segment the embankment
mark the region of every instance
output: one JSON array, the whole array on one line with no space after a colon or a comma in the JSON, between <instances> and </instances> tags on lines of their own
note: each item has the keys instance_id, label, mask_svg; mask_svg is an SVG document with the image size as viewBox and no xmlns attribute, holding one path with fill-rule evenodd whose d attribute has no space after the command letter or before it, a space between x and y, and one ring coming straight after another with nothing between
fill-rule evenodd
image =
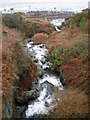
<instances>
[{"instance_id":1,"label":"embankment","mask_svg":"<svg viewBox=\"0 0 90 120\"><path fill-rule=\"evenodd\" d=\"M9 29L8 27L4 26L3 25L3 30L7 30L7 33L3 33L3 37L2 41L3 45L2 58L2 88L3 104L3 118L12 118L13 113L13 109L14 95L15 91L19 86L19 84L22 89L29 89L30 85L31 87L32 82L35 78L36 73L35 72L35 67L32 61L31 62L31 58L27 55L26 51L24 51L24 48L22 43L25 38L21 32L19 32L15 29ZM26 87L25 83L26 84L24 81L26 80L28 83ZM29 77L29 81L28 79Z\"/></svg>"},{"instance_id":2,"label":"embankment","mask_svg":"<svg viewBox=\"0 0 90 120\"><path fill-rule=\"evenodd\" d=\"M55 52L56 50L57 58L55 59L47 59L53 63L53 66L55 66L58 68L58 72L61 73L63 73L63 77L65 77L66 81L66 85L70 87L71 86L75 88L78 88L84 91L88 94L88 33L88 10L86 9L87 10L83 10L82 12L75 15L70 18L64 23L62 25L60 28L61 28L61 31L59 32L53 32L47 37L41 33L38 34L38 33L33 36L33 41L36 43L45 43L47 47L48 48L50 53L49 58L51 57L55 58ZM63 55L65 52L66 50L66 56L63 56ZM60 55L61 59L59 59L58 55ZM61 60L62 63L60 65L60 60ZM57 61L57 64L54 63L56 63ZM56 62L55 61L56 59Z\"/></svg>"},{"instance_id":3,"label":"embankment","mask_svg":"<svg viewBox=\"0 0 90 120\"><path fill-rule=\"evenodd\" d=\"M48 28L51 32L52 30L52 26L51 29L49 23L46 23L45 26L44 25L41 21L40 24L39 24L34 21L27 21L19 14L15 15L13 14L11 15L4 15L3 18L3 26L2 30L3 34L2 44L3 42L2 59L2 87L3 105L3 118L12 118L13 115L15 115L15 110L13 114L13 109L15 108L14 103L15 94L13 94L17 91L18 87L20 91L22 90L27 91L25 90L30 90L30 87L32 83L35 79L37 74L37 69L33 62L32 61L30 57L28 57L28 55L24 48L23 41L25 44L25 40L27 37L31 37L36 33L43 30L40 29L43 27L39 26L42 24L47 31ZM44 30L43 32L45 32Z\"/></svg>"}]
</instances>

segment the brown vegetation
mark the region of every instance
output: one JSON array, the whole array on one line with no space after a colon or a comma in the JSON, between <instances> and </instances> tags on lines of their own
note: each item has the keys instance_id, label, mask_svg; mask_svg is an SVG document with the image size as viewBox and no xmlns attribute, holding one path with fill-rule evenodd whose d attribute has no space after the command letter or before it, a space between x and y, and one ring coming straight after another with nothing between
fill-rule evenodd
<instances>
[{"instance_id":1,"label":"brown vegetation","mask_svg":"<svg viewBox=\"0 0 90 120\"><path fill-rule=\"evenodd\" d=\"M65 63L60 66L60 72L62 72L63 73L66 80L66 85L68 86L72 86L77 88L77 87L81 89L82 90L84 90L88 95L88 35L86 31L81 30L80 31L77 27L73 28L65 26L63 27L62 27L61 31L57 33L58 32L55 32L51 33L47 39L43 37L45 36L44 35L42 36L41 34L37 34L38 37L34 36L33 39L36 43L45 43L48 48L50 53L55 49L67 49L68 53L67 57L66 58ZM86 27L85 28L86 30Z\"/></svg>"},{"instance_id":2,"label":"brown vegetation","mask_svg":"<svg viewBox=\"0 0 90 120\"><path fill-rule=\"evenodd\" d=\"M18 75L14 76L13 72L14 74L14 72L17 73L16 71L17 71L16 63L15 59L16 55L15 44L17 39L22 40L22 34L17 31L14 29L10 30L8 27L4 26L3 27L2 29L6 29L8 32L8 34L3 34L2 43L2 81L3 85L2 88L3 92L3 96L6 96L9 90L8 90L15 79L17 79L16 76Z\"/></svg>"},{"instance_id":3,"label":"brown vegetation","mask_svg":"<svg viewBox=\"0 0 90 120\"><path fill-rule=\"evenodd\" d=\"M27 63L30 68L28 70L28 74L27 75L29 79L28 84L29 85L31 85L31 83L35 76L35 72L34 70L32 61L29 59L28 61L25 57L22 61L23 56L22 58L21 49L20 51L18 44L16 43L20 42L24 42L23 41L25 37L22 33L15 29L9 29L9 28L5 26L4 25L2 29L5 29L9 32L6 34L3 33L2 46L3 46L2 49L2 82L3 98L8 95L8 92L11 87L14 83L17 83L20 78L19 77L21 76L21 72L23 76L24 74L26 70L27 72L27 68L28 68L27 65ZM28 89L28 86L25 87L24 85L26 85L25 81L23 84L23 87ZM22 70L23 65L26 66L26 68L25 66ZM21 63L22 64L17 64L17 63ZM22 79L23 82L24 76ZM18 62L18 58L20 58L19 60ZM21 58L20 56L21 54ZM29 61L29 65L28 63Z\"/></svg>"},{"instance_id":4,"label":"brown vegetation","mask_svg":"<svg viewBox=\"0 0 90 120\"><path fill-rule=\"evenodd\" d=\"M69 26L65 25L64 24L60 32L55 32L51 33L47 39L42 36L41 34L37 34L38 38L38 40L36 36L33 37L34 42L37 43L45 43L49 50L50 55L52 54L55 49L62 50L66 49L67 51L67 55L64 63L60 66L59 71L63 76L65 78L66 86L67 89L60 93L60 92L56 94L57 101L54 102L57 103L57 107L56 107L55 111L53 111L49 117L50 118L87 118L88 114L88 96L87 96L89 91L88 90L88 43L87 24L87 17L79 14L79 18L77 14L76 16L71 18L69 24ZM81 18L83 18L86 20L86 24L84 24L81 20ZM74 21L72 24L73 19L76 20L76 25L75 25ZM58 97L60 100L62 101L58 101ZM77 21L78 18L79 21ZM54 61L51 62L54 63Z\"/></svg>"},{"instance_id":5,"label":"brown vegetation","mask_svg":"<svg viewBox=\"0 0 90 120\"><path fill-rule=\"evenodd\" d=\"M79 91L81 90L70 88L69 88L65 90L60 93L57 92L56 95L57 100L55 100L55 102L57 105L57 109L53 112L52 117L53 118L86 118L88 114L88 99L87 95L83 92ZM58 98L60 99L58 102Z\"/></svg>"},{"instance_id":6,"label":"brown vegetation","mask_svg":"<svg viewBox=\"0 0 90 120\"><path fill-rule=\"evenodd\" d=\"M24 20L27 21L33 21L33 22L38 24L40 27L39 28L39 32L44 32L42 31L47 30L51 32L54 30L54 26L53 28L52 26L49 21L48 21L43 18L29 18L29 17L28 13L27 15L23 14L25 15L21 15Z\"/></svg>"}]
</instances>

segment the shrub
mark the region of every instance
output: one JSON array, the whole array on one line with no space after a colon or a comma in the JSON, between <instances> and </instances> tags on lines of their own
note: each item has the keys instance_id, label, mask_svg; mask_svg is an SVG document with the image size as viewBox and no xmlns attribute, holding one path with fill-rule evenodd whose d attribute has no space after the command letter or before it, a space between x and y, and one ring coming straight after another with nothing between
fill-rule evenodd
<instances>
[{"instance_id":1,"label":"shrub","mask_svg":"<svg viewBox=\"0 0 90 120\"><path fill-rule=\"evenodd\" d=\"M9 15L4 15L3 19L3 23L10 28L20 28L21 25L21 21L20 17L16 14L7 14Z\"/></svg>"},{"instance_id":2,"label":"shrub","mask_svg":"<svg viewBox=\"0 0 90 120\"><path fill-rule=\"evenodd\" d=\"M16 47L20 48L20 42L17 38L16 43Z\"/></svg>"},{"instance_id":3,"label":"shrub","mask_svg":"<svg viewBox=\"0 0 90 120\"><path fill-rule=\"evenodd\" d=\"M85 26L85 22L86 24L85 19L83 19L80 21L79 28L81 30L83 30Z\"/></svg>"},{"instance_id":4,"label":"shrub","mask_svg":"<svg viewBox=\"0 0 90 120\"><path fill-rule=\"evenodd\" d=\"M44 34L50 35L50 31L46 30L42 31L44 32Z\"/></svg>"},{"instance_id":5,"label":"shrub","mask_svg":"<svg viewBox=\"0 0 90 120\"><path fill-rule=\"evenodd\" d=\"M83 16L83 13L79 13L75 15L74 18L74 22L77 23L75 22L80 22Z\"/></svg>"},{"instance_id":6,"label":"shrub","mask_svg":"<svg viewBox=\"0 0 90 120\"><path fill-rule=\"evenodd\" d=\"M7 34L9 32L5 29L3 29L3 33Z\"/></svg>"},{"instance_id":7,"label":"shrub","mask_svg":"<svg viewBox=\"0 0 90 120\"><path fill-rule=\"evenodd\" d=\"M39 32L40 25L34 22L30 21L23 21L22 28L21 30L25 33L27 37L32 37L34 34Z\"/></svg>"},{"instance_id":8,"label":"shrub","mask_svg":"<svg viewBox=\"0 0 90 120\"><path fill-rule=\"evenodd\" d=\"M32 28L36 34L38 32L40 27L39 24L38 24L34 22L32 24Z\"/></svg>"},{"instance_id":9,"label":"shrub","mask_svg":"<svg viewBox=\"0 0 90 120\"><path fill-rule=\"evenodd\" d=\"M66 21L65 24L65 25L69 27L70 25L70 19Z\"/></svg>"},{"instance_id":10,"label":"shrub","mask_svg":"<svg viewBox=\"0 0 90 120\"><path fill-rule=\"evenodd\" d=\"M59 67L65 62L66 54L67 54L67 50L65 49L61 50L63 51L57 50L52 51L52 53L48 54L46 58L46 61L49 61L51 63L50 68L52 68L52 69L57 71L58 72L59 71Z\"/></svg>"},{"instance_id":11,"label":"shrub","mask_svg":"<svg viewBox=\"0 0 90 120\"><path fill-rule=\"evenodd\" d=\"M87 56L85 55L89 53L87 51L88 47L87 42L85 39L83 39L81 40L76 43L75 44L73 48L68 48L68 55L70 55L74 57L82 57Z\"/></svg>"},{"instance_id":12,"label":"shrub","mask_svg":"<svg viewBox=\"0 0 90 120\"><path fill-rule=\"evenodd\" d=\"M85 31L89 30L87 29L88 23L87 24L88 18L88 10L86 10L88 9L84 10L80 13L77 14L72 17L71 17L67 20L65 21L65 25L72 28L78 28L80 30Z\"/></svg>"}]
</instances>

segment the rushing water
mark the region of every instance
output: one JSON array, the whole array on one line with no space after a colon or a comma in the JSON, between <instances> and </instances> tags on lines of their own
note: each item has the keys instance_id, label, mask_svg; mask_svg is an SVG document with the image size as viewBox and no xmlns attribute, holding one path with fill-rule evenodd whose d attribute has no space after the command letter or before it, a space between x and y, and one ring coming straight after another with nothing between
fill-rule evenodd
<instances>
[{"instance_id":1,"label":"rushing water","mask_svg":"<svg viewBox=\"0 0 90 120\"><path fill-rule=\"evenodd\" d=\"M52 25L54 25L57 32L60 32L60 29L58 29L58 26L61 26L62 23L65 22L65 19L60 19L62 18L58 19L53 19L51 22Z\"/></svg>"},{"instance_id":2,"label":"rushing water","mask_svg":"<svg viewBox=\"0 0 90 120\"><path fill-rule=\"evenodd\" d=\"M52 64L46 61L46 57L48 53L48 49L46 48L44 44L35 45L33 41L31 40L26 44L28 52L32 55L32 59L35 63L38 66L36 67L42 71L42 76L38 77L36 82L37 83L32 85L32 89L36 89L36 88L40 91L39 96L38 98L28 104L28 106L25 112L26 118L30 118L38 116L42 114L43 115L50 113L48 112L54 109L55 105L54 103L53 105L54 98L55 100L54 90L56 87L59 91L63 90L63 86L61 82L60 81L60 76L57 75L53 72L48 69L50 64ZM65 19L55 19L57 20L52 20L51 23L52 24L56 27L56 29L57 32L61 31L57 28L57 26L60 26L64 20Z\"/></svg>"},{"instance_id":3,"label":"rushing water","mask_svg":"<svg viewBox=\"0 0 90 120\"><path fill-rule=\"evenodd\" d=\"M28 44L27 42L27 48L30 53L31 55L32 53L32 57L33 61L37 61L36 63L37 67L43 71L43 73L42 77L38 77L37 80L38 81L37 84L34 85L34 89L36 87L38 88L40 92L39 97L29 104L28 105L28 106L25 112L26 116L26 118L31 118L36 116L37 115L41 115L39 114L45 115L43 114L48 114L49 109L50 110L53 110L54 106L54 104L52 104L52 103L55 98L53 90L55 87L59 90L61 90L59 91L63 90L63 87L61 82L60 81L60 77L59 77L53 73L49 70L46 68L48 68L50 63L45 61L46 56L48 52L48 49L44 46L46 45L41 44L39 45L35 45L31 40ZM32 87L33 89L33 86Z\"/></svg>"}]
</instances>

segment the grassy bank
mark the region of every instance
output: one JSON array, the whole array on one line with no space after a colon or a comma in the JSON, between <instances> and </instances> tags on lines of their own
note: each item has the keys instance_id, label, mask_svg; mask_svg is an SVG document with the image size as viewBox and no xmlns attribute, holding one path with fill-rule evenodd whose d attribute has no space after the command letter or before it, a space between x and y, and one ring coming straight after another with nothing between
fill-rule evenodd
<instances>
[{"instance_id":1,"label":"grassy bank","mask_svg":"<svg viewBox=\"0 0 90 120\"><path fill-rule=\"evenodd\" d=\"M50 34L50 36L47 41L49 41L46 43L49 49L50 54L48 54L47 59L49 61L53 64L52 66L56 71L64 73L64 76L66 80L66 84L67 86L71 86L77 88L78 88L86 92L87 95L88 93L88 36L87 34L88 30L88 26L87 21L88 23L88 18L87 13L88 15L88 10L83 10L83 12L77 14L70 18L71 19L66 20L65 24L62 25L62 29L61 32L57 33L52 33L52 37ZM85 24L82 25L81 30L80 27L83 19L85 20ZM56 42L53 44L54 40Z\"/></svg>"},{"instance_id":2,"label":"grassy bank","mask_svg":"<svg viewBox=\"0 0 90 120\"><path fill-rule=\"evenodd\" d=\"M68 19L61 27L61 31L57 33L58 32L53 32L49 35L47 39L42 34L38 34L33 37L34 41L37 43L45 43L47 47L49 50L49 54L48 54L46 59L52 63L50 66L51 69L57 72L64 78L64 82L66 86L64 91L60 93L57 93L56 95L57 101L54 103L57 103L57 106L54 112L53 111L49 117L50 118L87 118L88 114L88 93L89 95L88 82L88 34L87 34L89 29L88 26L88 9L82 11L82 12L75 15ZM58 97L60 100L62 101L58 101Z\"/></svg>"}]
</instances>

